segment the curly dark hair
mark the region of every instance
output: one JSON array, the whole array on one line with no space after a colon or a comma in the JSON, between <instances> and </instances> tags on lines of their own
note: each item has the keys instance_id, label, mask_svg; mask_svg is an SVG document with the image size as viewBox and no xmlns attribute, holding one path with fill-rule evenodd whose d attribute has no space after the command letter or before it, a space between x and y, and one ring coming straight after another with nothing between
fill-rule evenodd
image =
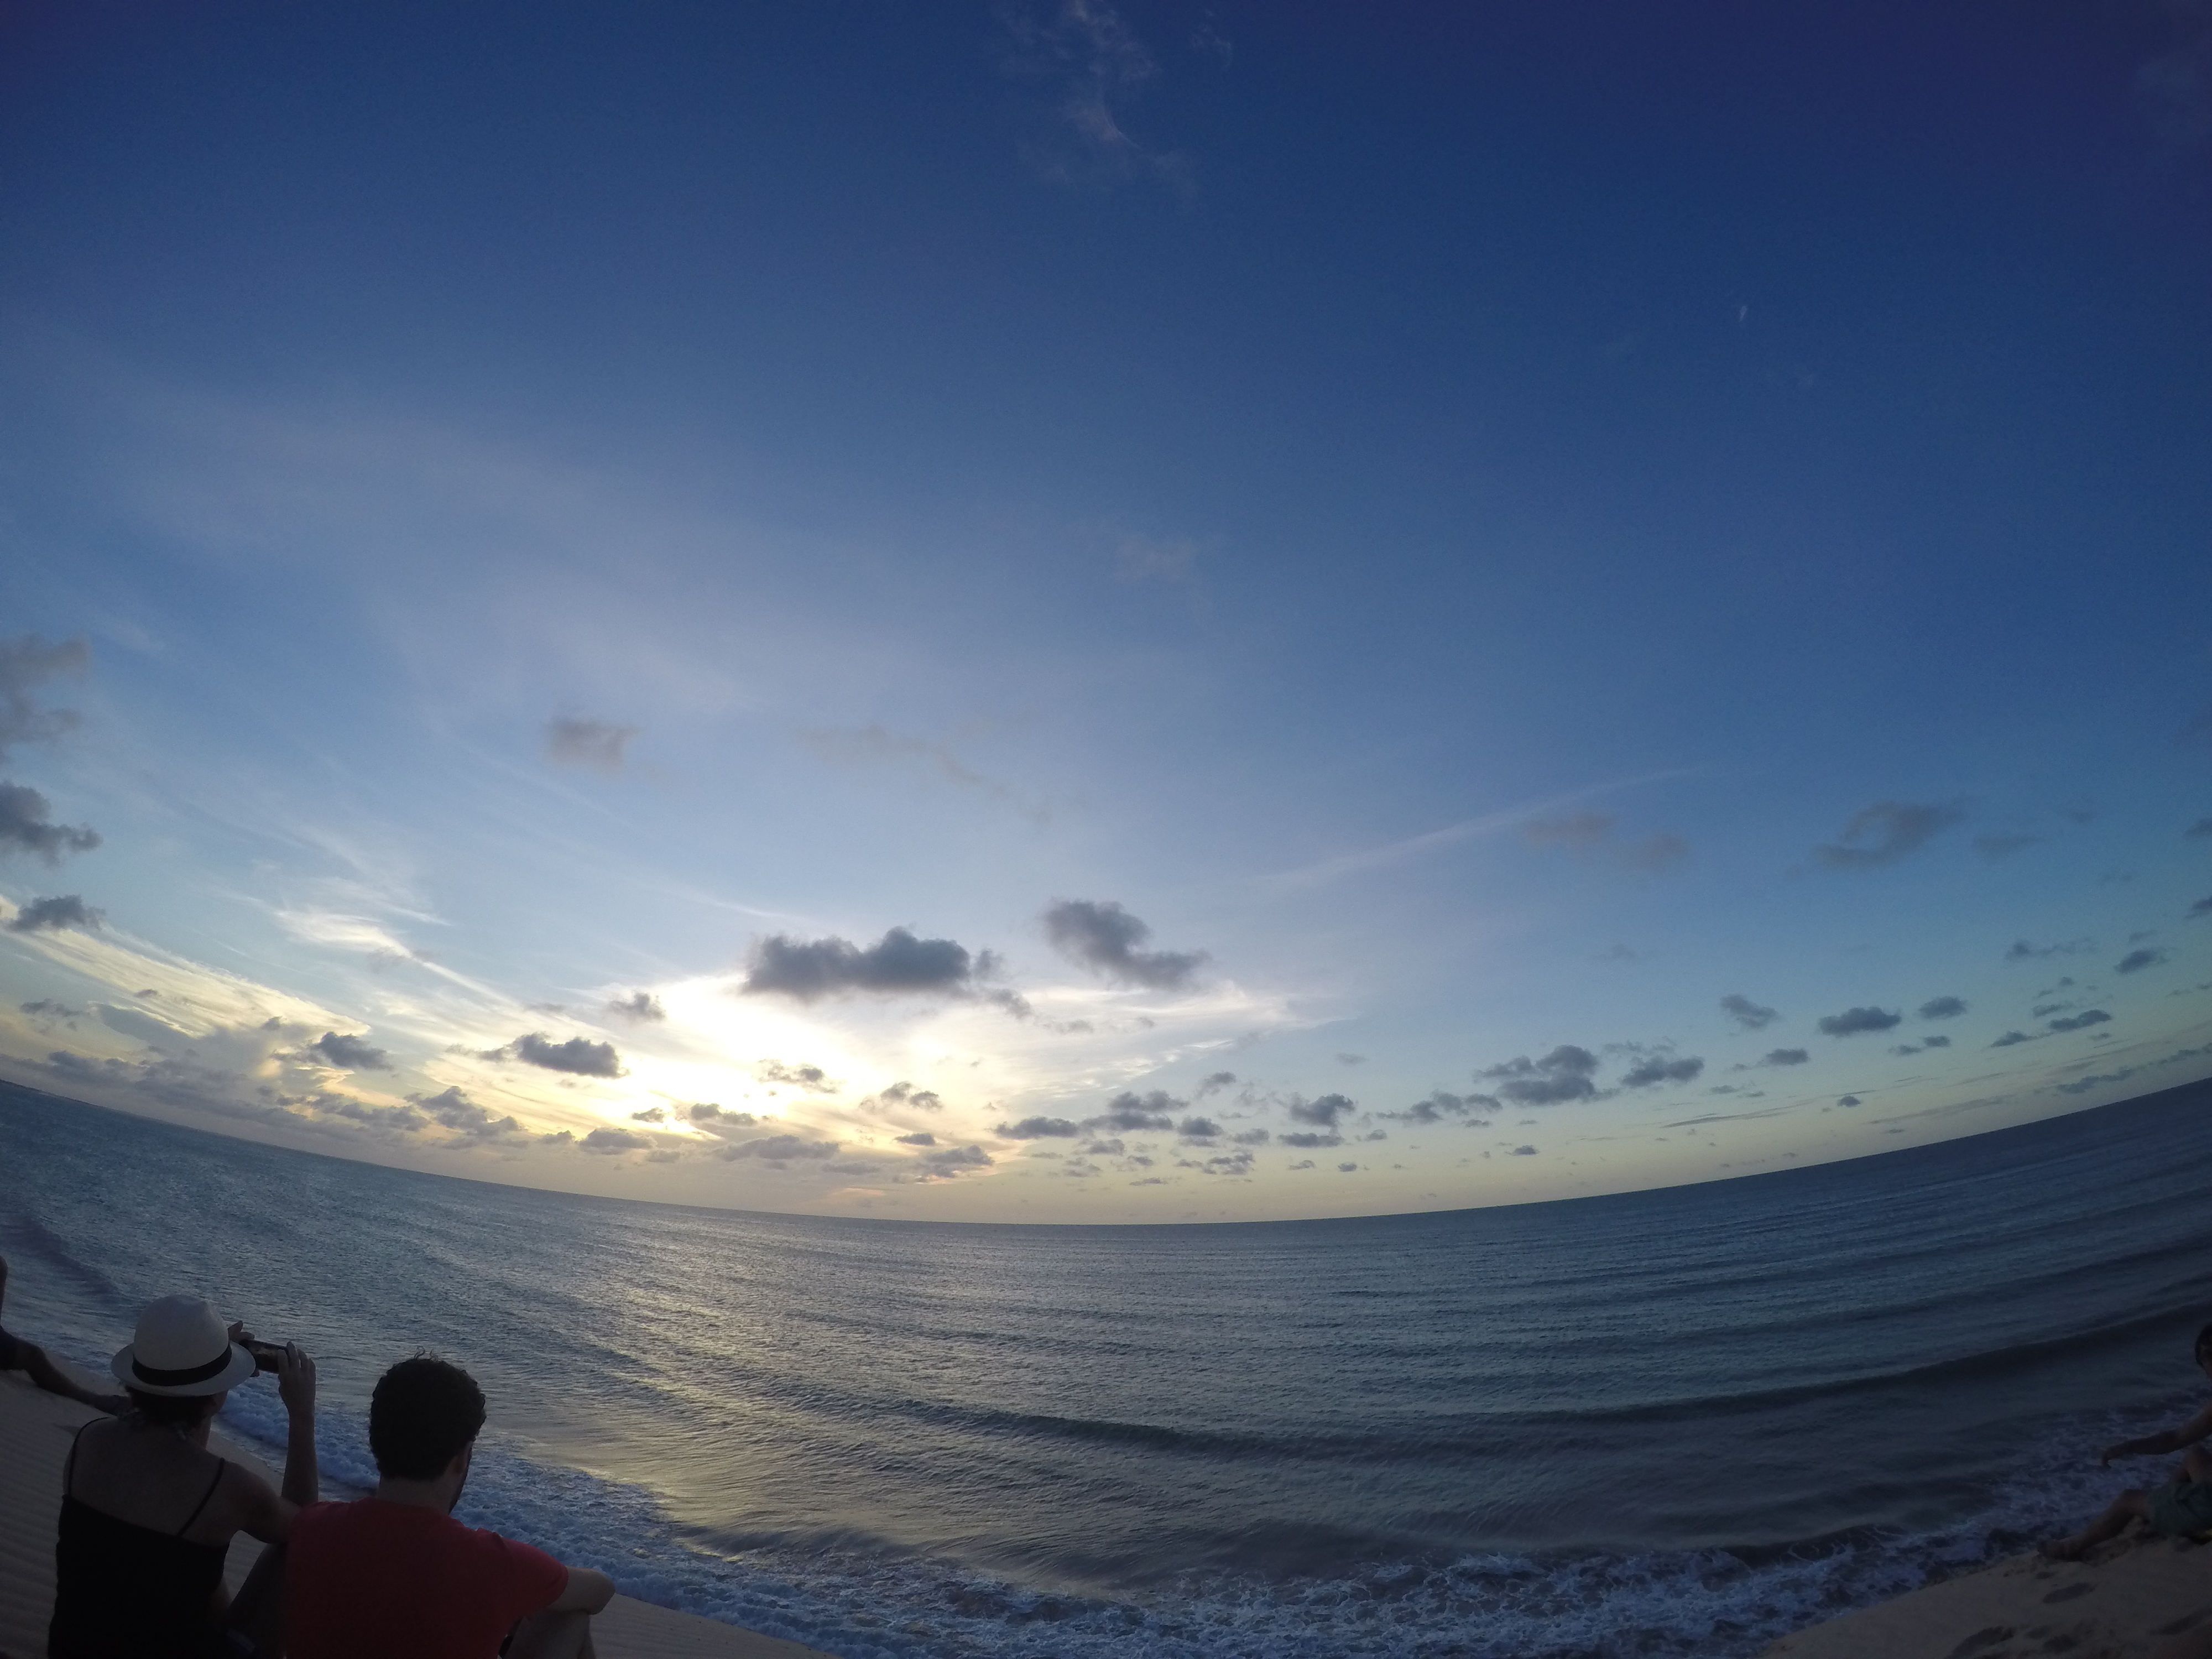
<instances>
[{"instance_id":1,"label":"curly dark hair","mask_svg":"<svg viewBox=\"0 0 2212 1659\"><path fill-rule=\"evenodd\" d=\"M394 1479L429 1480L442 1473L453 1458L476 1439L486 1419L485 1401L480 1388L466 1371L426 1350L388 1369L374 1388L369 1414L369 1444L380 1474Z\"/></svg>"}]
</instances>

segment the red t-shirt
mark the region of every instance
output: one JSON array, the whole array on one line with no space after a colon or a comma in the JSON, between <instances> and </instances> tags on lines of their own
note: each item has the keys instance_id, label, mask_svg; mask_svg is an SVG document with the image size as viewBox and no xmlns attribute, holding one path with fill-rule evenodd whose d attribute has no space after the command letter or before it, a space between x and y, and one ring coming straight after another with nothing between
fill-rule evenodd
<instances>
[{"instance_id":1,"label":"red t-shirt","mask_svg":"<svg viewBox=\"0 0 2212 1659\"><path fill-rule=\"evenodd\" d=\"M346 1503L320 1503L302 1510L294 1521L286 1561L286 1647L295 1659L492 1659L516 1620L543 1609L567 1589L568 1569L545 1553L487 1530L470 1528L436 1510L371 1498Z\"/></svg>"}]
</instances>

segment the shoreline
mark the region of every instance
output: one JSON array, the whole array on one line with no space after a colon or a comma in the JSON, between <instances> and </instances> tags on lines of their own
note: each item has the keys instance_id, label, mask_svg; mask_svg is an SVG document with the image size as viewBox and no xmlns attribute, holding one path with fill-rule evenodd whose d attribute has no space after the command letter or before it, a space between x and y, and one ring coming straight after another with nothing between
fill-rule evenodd
<instances>
[{"instance_id":1,"label":"shoreline","mask_svg":"<svg viewBox=\"0 0 2212 1659\"><path fill-rule=\"evenodd\" d=\"M52 1598L52 1553L59 1509L61 1470L70 1440L80 1425L97 1414L89 1407L39 1390L20 1372L0 1373L0 1659L43 1659ZM593 1622L593 1645L604 1659L835 1659L806 1645L619 1595ZM225 1581L234 1594L263 1546L241 1534L234 1540L226 1565ZM218 1431L210 1443L222 1455L250 1467L275 1484L277 1479L261 1458ZM56 1361L81 1383L92 1382L79 1368Z\"/></svg>"}]
</instances>

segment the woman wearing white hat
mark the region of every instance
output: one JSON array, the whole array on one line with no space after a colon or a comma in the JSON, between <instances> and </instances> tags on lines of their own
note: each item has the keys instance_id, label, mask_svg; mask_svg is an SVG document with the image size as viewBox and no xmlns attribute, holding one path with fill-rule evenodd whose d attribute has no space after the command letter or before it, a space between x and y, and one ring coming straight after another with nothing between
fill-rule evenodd
<instances>
[{"instance_id":1,"label":"woman wearing white hat","mask_svg":"<svg viewBox=\"0 0 2212 1659\"><path fill-rule=\"evenodd\" d=\"M290 1422L282 1493L250 1471L208 1450L209 1428L229 1388L255 1374L258 1361L206 1300L179 1295L152 1303L111 1366L132 1402L127 1415L86 1424L68 1456L57 1553L57 1597L48 1643L52 1659L203 1659L216 1655L279 1655L282 1643L281 1550L266 1551L234 1604L226 1604L222 1576L231 1539L240 1530L276 1546L287 1536L296 1509L318 1498L313 1417L314 1363L293 1343L281 1352L278 1389Z\"/></svg>"}]
</instances>

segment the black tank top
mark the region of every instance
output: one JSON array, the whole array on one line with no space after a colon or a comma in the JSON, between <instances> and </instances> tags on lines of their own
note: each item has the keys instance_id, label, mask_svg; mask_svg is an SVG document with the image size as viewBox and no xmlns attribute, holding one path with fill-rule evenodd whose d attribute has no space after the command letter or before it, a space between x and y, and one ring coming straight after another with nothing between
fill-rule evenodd
<instances>
[{"instance_id":1,"label":"black tank top","mask_svg":"<svg viewBox=\"0 0 2212 1659\"><path fill-rule=\"evenodd\" d=\"M196 1544L183 1539L221 1483L226 1465L222 1459L199 1503L175 1533L167 1534L108 1516L76 1499L70 1490L76 1448L74 1442L64 1470L64 1491L56 1552L56 1602L48 1639L51 1659L198 1659L220 1651L210 1600L221 1581L229 1545Z\"/></svg>"}]
</instances>

